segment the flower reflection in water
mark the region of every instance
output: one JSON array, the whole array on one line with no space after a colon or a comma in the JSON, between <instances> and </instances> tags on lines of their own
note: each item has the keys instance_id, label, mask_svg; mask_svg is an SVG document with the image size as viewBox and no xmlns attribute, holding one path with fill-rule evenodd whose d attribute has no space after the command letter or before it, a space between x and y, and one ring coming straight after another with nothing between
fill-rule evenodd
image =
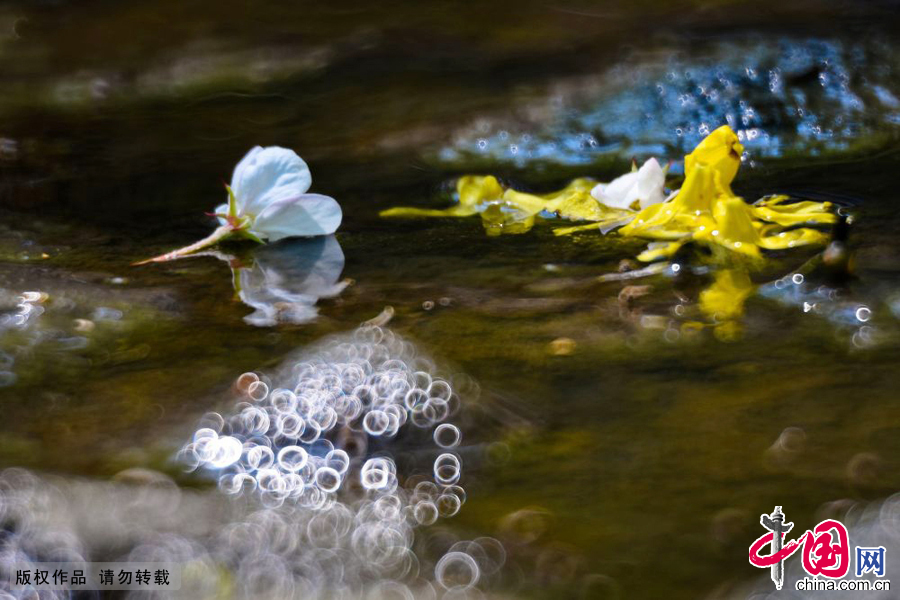
<instances>
[{"instance_id":1,"label":"flower reflection in water","mask_svg":"<svg viewBox=\"0 0 900 600\"><path fill-rule=\"evenodd\" d=\"M623 320L644 330L660 330L669 342L707 330L721 341L738 341L744 336L748 300L757 298L766 311L780 306L803 312L811 318L824 320L839 338L848 340L853 347L861 349L898 339L898 332L889 316L895 303L900 306L900 295L891 295L859 284L851 285L836 283L821 270L819 257L815 257L798 269L773 279L771 274L761 278L750 269L738 264L716 270L706 266L687 263L656 263L641 269L602 276L599 281L621 281L624 285L619 294L620 316ZM659 304L660 296L661 291L667 299L672 292L678 300L673 306L669 300ZM662 278L671 279L669 283L660 282Z\"/></svg>"},{"instance_id":2,"label":"flower reflection in water","mask_svg":"<svg viewBox=\"0 0 900 600\"><path fill-rule=\"evenodd\" d=\"M347 285L347 281L339 281L344 265L344 256L339 243L333 236L287 240L258 248L246 260L218 252L205 253L228 262L232 270L234 286L238 298L255 311L243 318L247 323L256 326L272 326L282 323L304 324L313 321L318 315L316 305L320 298L331 298L340 294Z\"/></svg>"}]
</instances>

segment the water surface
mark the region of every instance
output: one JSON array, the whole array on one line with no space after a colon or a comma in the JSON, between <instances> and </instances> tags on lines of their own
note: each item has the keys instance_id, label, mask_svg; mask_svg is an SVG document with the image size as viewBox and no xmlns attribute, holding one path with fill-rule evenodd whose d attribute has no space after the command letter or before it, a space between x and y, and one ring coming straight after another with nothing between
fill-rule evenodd
<instances>
[{"instance_id":1,"label":"water surface","mask_svg":"<svg viewBox=\"0 0 900 600\"><path fill-rule=\"evenodd\" d=\"M892 4L805 3L802 7L733 3L606 6L495 3L466 9L401 2L376 8L291 6L249 10L244 4L90 3L9 4L1 13L6 33L0 46L4 88L0 108L0 284L5 321L0 331L0 398L7 416L0 431L0 465L100 481L134 466L162 470L185 487L213 491L214 480L184 473L173 457L207 411L230 411L232 382L244 371L272 371L291 353L394 308L389 327L470 384L462 397L467 503L444 527L460 537L495 536L508 547L507 572L488 592L523 597L740 597L762 577L743 558L758 531L758 515L782 504L801 528L835 508L880 501L900 490L896 392L900 301L895 192L898 80ZM549 221L522 235L487 237L478 220L383 220L377 211L396 205L446 206L453 178L465 172L494 173L528 190L550 190L578 174L607 179L625 170L632 155L677 159L701 136L700 127L730 121L752 139L734 190L750 199L776 191L838 201L855 217L850 237L858 276L840 287L816 270L792 282L812 252L777 255L755 282L773 284L747 300L739 335L726 342L711 328L684 327L703 318L696 304L711 275L657 276L638 281L600 281L642 245L593 234L557 238ZM335 239L345 263L330 283L348 279L346 288L319 300L304 322L257 327L245 319L255 310L235 298L229 265L210 257L133 269L129 264L204 236L234 164L254 144L290 146L308 160L314 175L313 191L331 194L344 206L345 222ZM307 274L315 247L300 243L281 251L289 272ZM229 248L247 264L267 259L251 247ZM630 302L619 295L627 285L650 285ZM837 292L805 312L821 285ZM819 33L837 17L847 31Z\"/></svg>"}]
</instances>

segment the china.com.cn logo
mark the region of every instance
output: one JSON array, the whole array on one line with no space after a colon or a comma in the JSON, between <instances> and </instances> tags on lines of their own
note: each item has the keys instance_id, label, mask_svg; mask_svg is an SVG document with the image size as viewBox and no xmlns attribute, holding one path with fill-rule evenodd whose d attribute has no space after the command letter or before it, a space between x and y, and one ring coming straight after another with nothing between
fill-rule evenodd
<instances>
[{"instance_id":1,"label":"china.com.cn logo","mask_svg":"<svg viewBox=\"0 0 900 600\"><path fill-rule=\"evenodd\" d=\"M804 569L813 579L806 578L797 582L798 589L825 590L889 589L890 581L851 580L838 582L830 581L844 578L850 570L851 558L849 539L846 527L838 520L826 519L793 541L785 542L785 535L793 529L793 523L786 522L780 506L776 506L772 515L762 514L759 522L768 532L758 538L749 548L749 560L752 565L761 568L771 568L771 577L777 589L782 590L784 578L784 562L802 547L802 564ZM882 578L885 573L885 547L857 547L855 554L856 569L855 574L857 578L869 573ZM760 554L767 545L770 549L769 555ZM819 580L818 575L828 579Z\"/></svg>"}]
</instances>

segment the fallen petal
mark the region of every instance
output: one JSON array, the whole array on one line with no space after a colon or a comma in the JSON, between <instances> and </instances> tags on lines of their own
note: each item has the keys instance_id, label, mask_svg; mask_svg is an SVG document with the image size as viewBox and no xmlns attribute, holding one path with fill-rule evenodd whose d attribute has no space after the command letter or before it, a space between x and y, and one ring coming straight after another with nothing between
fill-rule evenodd
<instances>
[{"instance_id":1,"label":"fallen petal","mask_svg":"<svg viewBox=\"0 0 900 600\"><path fill-rule=\"evenodd\" d=\"M289 237L307 237L333 234L341 224L342 212L339 204L331 197L319 194L304 194L294 198L277 202L268 206L258 215L250 228L250 232L270 242Z\"/></svg>"}]
</instances>

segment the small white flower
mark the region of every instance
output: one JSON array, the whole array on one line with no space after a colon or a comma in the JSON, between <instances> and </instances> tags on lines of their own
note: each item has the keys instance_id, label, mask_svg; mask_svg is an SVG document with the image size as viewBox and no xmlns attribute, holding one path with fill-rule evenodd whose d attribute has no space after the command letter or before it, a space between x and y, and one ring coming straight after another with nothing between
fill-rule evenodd
<instances>
[{"instance_id":1,"label":"small white flower","mask_svg":"<svg viewBox=\"0 0 900 600\"><path fill-rule=\"evenodd\" d=\"M659 164L655 158L649 158L640 169L621 176L606 184L601 183L594 187L590 194L597 200L608 207L624 209L642 209L665 200L664 188L665 184L665 171Z\"/></svg>"},{"instance_id":2,"label":"small white flower","mask_svg":"<svg viewBox=\"0 0 900 600\"><path fill-rule=\"evenodd\" d=\"M342 220L342 209L332 197L307 192L311 184L311 174L305 162L292 150L275 146L264 148L256 146L236 165L228 191L229 201L215 210L221 226L209 236L193 244L163 255L137 263L162 262L190 255L230 237L244 237L260 242L267 241L271 242L290 237L305 237L331 235L336 231Z\"/></svg>"},{"instance_id":3,"label":"small white flower","mask_svg":"<svg viewBox=\"0 0 900 600\"><path fill-rule=\"evenodd\" d=\"M276 146L264 148L257 145L235 167L230 187L231 203L218 206L215 212L223 216L219 219L223 225L229 222L229 218L236 220L246 232L262 240L276 241L285 237L330 235L336 231L342 220L341 208L333 198L319 194L308 194L312 179L308 166L294 151Z\"/></svg>"}]
</instances>

